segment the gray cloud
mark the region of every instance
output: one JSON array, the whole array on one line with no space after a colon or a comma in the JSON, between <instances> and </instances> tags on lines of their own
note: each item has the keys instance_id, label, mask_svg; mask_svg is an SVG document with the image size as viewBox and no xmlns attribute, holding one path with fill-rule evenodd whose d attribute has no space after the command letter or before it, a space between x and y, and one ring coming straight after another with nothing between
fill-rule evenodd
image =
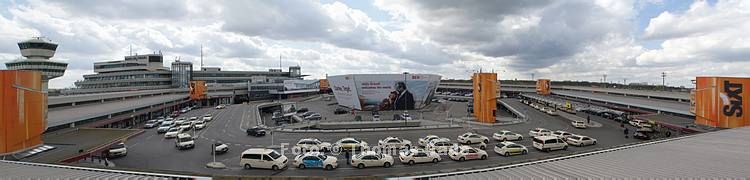
<instances>
[{"instance_id":1,"label":"gray cloud","mask_svg":"<svg viewBox=\"0 0 750 180\"><path fill-rule=\"evenodd\" d=\"M545 67L552 65L579 52L586 46L593 42L599 41L609 33L627 32L630 21L625 17L617 17L590 1L561 1L557 2L537 1L530 2L522 1L413 1L410 7L418 11L419 16L429 22L421 25L421 29L425 31L431 38L441 43L461 46L471 51L475 51L490 57L505 57L516 60L510 66L520 70L526 70ZM508 25L521 25L521 31L505 25L503 21L509 21ZM519 19L528 22L512 22Z\"/></svg>"}]
</instances>

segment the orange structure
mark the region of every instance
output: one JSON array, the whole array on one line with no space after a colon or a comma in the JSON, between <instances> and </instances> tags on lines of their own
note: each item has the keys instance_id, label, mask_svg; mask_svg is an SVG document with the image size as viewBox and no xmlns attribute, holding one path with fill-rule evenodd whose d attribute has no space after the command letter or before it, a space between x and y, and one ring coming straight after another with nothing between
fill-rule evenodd
<instances>
[{"instance_id":1,"label":"orange structure","mask_svg":"<svg viewBox=\"0 0 750 180\"><path fill-rule=\"evenodd\" d=\"M190 99L193 100L199 100L206 99L207 97L207 87L205 81L190 81Z\"/></svg>"},{"instance_id":2,"label":"orange structure","mask_svg":"<svg viewBox=\"0 0 750 180\"><path fill-rule=\"evenodd\" d=\"M718 77L696 77L696 88L691 94L695 102L691 102L691 109L695 114L695 123L709 126L727 128L732 128L746 126L750 125L750 119L747 114L750 109L750 105L747 98L750 97L750 91L744 89L750 84L750 78Z\"/></svg>"},{"instance_id":3,"label":"orange structure","mask_svg":"<svg viewBox=\"0 0 750 180\"><path fill-rule=\"evenodd\" d=\"M551 91L551 81L548 79L538 79L536 83L536 92L540 95L549 95Z\"/></svg>"},{"instance_id":4,"label":"orange structure","mask_svg":"<svg viewBox=\"0 0 750 180\"><path fill-rule=\"evenodd\" d=\"M46 127L46 114L47 110L46 94L43 90L42 81L42 73L37 71L7 70L0 70L0 154L6 154L21 151L42 144L42 135Z\"/></svg>"},{"instance_id":5,"label":"orange structure","mask_svg":"<svg viewBox=\"0 0 750 180\"><path fill-rule=\"evenodd\" d=\"M488 123L495 123L496 119L497 102L496 101L498 89L497 73L475 73L472 78L473 82L474 115L479 122Z\"/></svg>"},{"instance_id":6,"label":"orange structure","mask_svg":"<svg viewBox=\"0 0 750 180\"><path fill-rule=\"evenodd\" d=\"M319 83L320 91L322 92L326 92L330 90L329 81L326 79L320 79Z\"/></svg>"}]
</instances>

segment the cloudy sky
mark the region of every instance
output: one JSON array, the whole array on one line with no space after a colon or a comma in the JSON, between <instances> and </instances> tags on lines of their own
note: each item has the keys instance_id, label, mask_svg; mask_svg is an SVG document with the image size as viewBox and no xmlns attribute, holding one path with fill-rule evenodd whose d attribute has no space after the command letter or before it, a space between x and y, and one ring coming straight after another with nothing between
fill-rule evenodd
<instances>
[{"instance_id":1,"label":"cloudy sky","mask_svg":"<svg viewBox=\"0 0 750 180\"><path fill-rule=\"evenodd\" d=\"M142 0L62 0L56 1L34 0L0 0L0 63L21 58L16 43L34 36L45 36L61 45L54 59L69 63L69 69L63 77L51 81L51 88L73 87L72 82L82 79L81 75L93 73L93 62L122 59L132 46L133 51L141 54L161 51L167 58L166 66L177 57L198 64L201 44L204 48L206 66L219 66L226 70L265 70L278 67L280 55L284 67L298 64L311 79L346 73L437 73L448 79L466 79L474 70L497 71L501 79L530 79L533 72L535 78L549 78L555 80L601 81L602 75L607 74L607 81L661 83L661 72L667 72L667 85L688 87L692 78L703 75L750 76L750 1L735 0L701 1L671 0L574 0L566 1L544 0L523 1L451 0L371 0L325 1L171 0L146 1Z\"/></svg>"}]
</instances>

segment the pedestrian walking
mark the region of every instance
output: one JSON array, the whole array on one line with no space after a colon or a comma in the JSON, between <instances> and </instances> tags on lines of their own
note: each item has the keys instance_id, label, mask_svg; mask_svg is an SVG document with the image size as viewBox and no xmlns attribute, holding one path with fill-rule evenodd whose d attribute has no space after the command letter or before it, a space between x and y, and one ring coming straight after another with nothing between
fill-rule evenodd
<instances>
[{"instance_id":1,"label":"pedestrian walking","mask_svg":"<svg viewBox=\"0 0 750 180\"><path fill-rule=\"evenodd\" d=\"M341 149L344 151L345 151L345 153L347 165L350 165L350 155L349 151Z\"/></svg>"},{"instance_id":2,"label":"pedestrian walking","mask_svg":"<svg viewBox=\"0 0 750 180\"><path fill-rule=\"evenodd\" d=\"M629 138L629 135L628 137L629 133L629 129L628 128L624 128L624 130L625 138Z\"/></svg>"},{"instance_id":3,"label":"pedestrian walking","mask_svg":"<svg viewBox=\"0 0 750 180\"><path fill-rule=\"evenodd\" d=\"M590 124L591 124L591 121L590 116L591 115L587 116L587 123Z\"/></svg>"}]
</instances>

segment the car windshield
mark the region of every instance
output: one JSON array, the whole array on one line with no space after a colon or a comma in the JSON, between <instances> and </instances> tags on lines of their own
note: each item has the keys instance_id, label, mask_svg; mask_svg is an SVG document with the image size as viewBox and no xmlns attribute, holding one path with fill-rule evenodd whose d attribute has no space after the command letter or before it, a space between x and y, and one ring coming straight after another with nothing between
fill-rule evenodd
<instances>
[{"instance_id":1,"label":"car windshield","mask_svg":"<svg viewBox=\"0 0 750 180\"><path fill-rule=\"evenodd\" d=\"M109 148L112 149L118 149L123 148L126 146L123 144L117 144L113 145Z\"/></svg>"},{"instance_id":2,"label":"car windshield","mask_svg":"<svg viewBox=\"0 0 750 180\"><path fill-rule=\"evenodd\" d=\"M183 137L178 139L179 142L183 142L192 141L192 137Z\"/></svg>"},{"instance_id":3,"label":"car windshield","mask_svg":"<svg viewBox=\"0 0 750 180\"><path fill-rule=\"evenodd\" d=\"M175 128L169 129L170 132L175 132L180 130L176 128Z\"/></svg>"},{"instance_id":4,"label":"car windshield","mask_svg":"<svg viewBox=\"0 0 750 180\"><path fill-rule=\"evenodd\" d=\"M281 155L275 151L272 151L269 155L274 159L279 159L277 158L281 157Z\"/></svg>"}]
</instances>

